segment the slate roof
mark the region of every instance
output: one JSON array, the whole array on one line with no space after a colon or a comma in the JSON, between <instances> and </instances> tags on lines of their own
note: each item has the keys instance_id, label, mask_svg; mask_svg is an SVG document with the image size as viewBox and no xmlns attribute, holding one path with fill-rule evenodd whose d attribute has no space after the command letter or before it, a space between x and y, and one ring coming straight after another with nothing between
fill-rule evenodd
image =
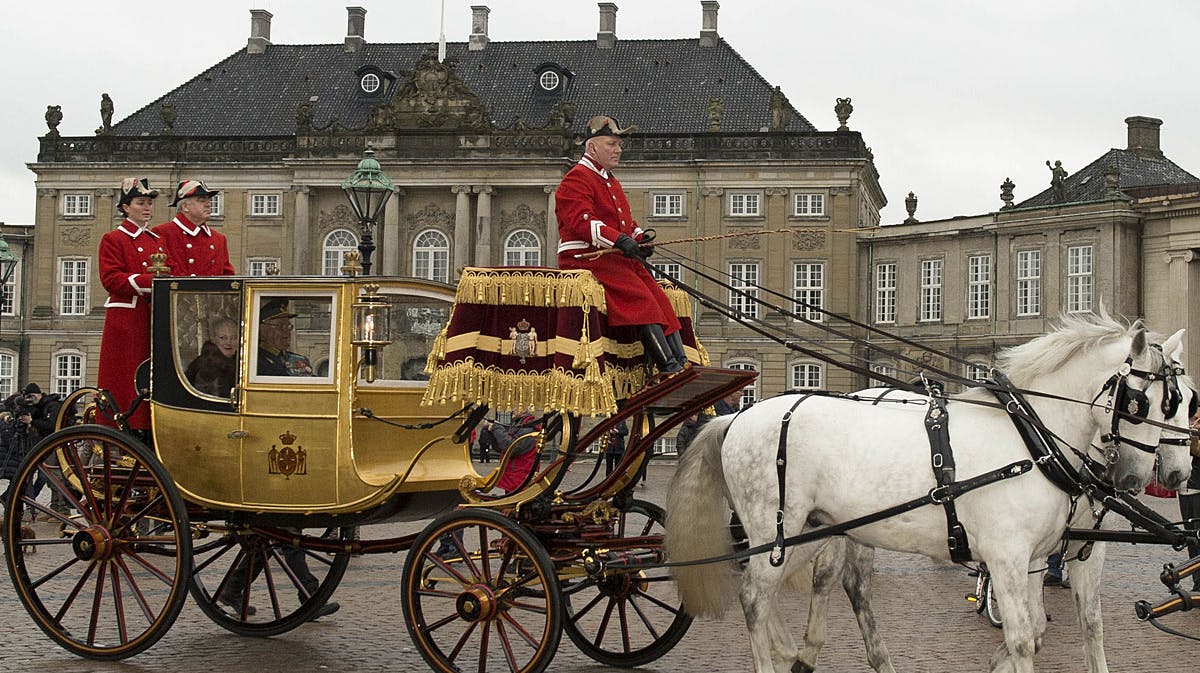
<instances>
[{"instance_id":1,"label":"slate roof","mask_svg":"<svg viewBox=\"0 0 1200 673\"><path fill-rule=\"evenodd\" d=\"M697 133L709 130L708 100L723 98L722 132L757 132L771 125L769 103L773 87L723 39L714 47L700 47L698 39L657 40L619 40L612 49L598 49L593 41L547 41L491 42L484 50L469 51L467 43L447 43L447 57L458 61L456 71L489 112L494 128L509 128L518 114L530 129L545 126L555 100L534 96L536 66L552 61L575 74L562 98L575 102L574 131L581 132L588 118L599 113L616 117L623 125L636 124L642 133ZM159 113L161 103L173 103L178 115L172 132L177 136L294 136L296 129L296 107L314 95L313 126L322 127L335 115L349 129L365 125L370 106L385 99L361 97L356 70L371 64L397 76L394 92L402 86L421 55L431 47L428 43L365 44L359 52L345 53L343 44L309 45L270 45L264 54L249 54L242 49L113 126L118 136L159 135L163 129ZM793 108L787 131L817 130Z\"/></svg>"},{"instance_id":2,"label":"slate roof","mask_svg":"<svg viewBox=\"0 0 1200 673\"><path fill-rule=\"evenodd\" d=\"M1055 200L1053 190L1049 188L1026 200L1018 203L1016 207L1036 207L1051 206L1057 203L1072 203L1106 200L1104 175L1109 166L1115 166L1119 173L1119 189L1156 185L1196 183L1198 178L1164 157L1146 157L1129 150L1112 149L1074 174L1069 174L1064 180L1064 197L1061 201Z\"/></svg>"}]
</instances>

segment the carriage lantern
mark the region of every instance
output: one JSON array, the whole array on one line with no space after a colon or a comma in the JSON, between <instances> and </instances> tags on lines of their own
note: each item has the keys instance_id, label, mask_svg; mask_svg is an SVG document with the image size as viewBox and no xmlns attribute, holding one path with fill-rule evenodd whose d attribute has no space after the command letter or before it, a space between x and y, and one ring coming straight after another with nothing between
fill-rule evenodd
<instances>
[{"instance_id":1,"label":"carriage lantern","mask_svg":"<svg viewBox=\"0 0 1200 673\"><path fill-rule=\"evenodd\" d=\"M379 285L367 283L364 287L364 294L352 305L354 316L352 344L361 349L365 380L369 383L375 382L378 362L378 348L391 344L390 323L390 304L386 298L378 294Z\"/></svg>"},{"instance_id":2,"label":"carriage lantern","mask_svg":"<svg viewBox=\"0 0 1200 673\"><path fill-rule=\"evenodd\" d=\"M375 248L373 240L373 229L394 189L393 183L383 174L380 164L375 158L373 150L367 149L356 170L340 186L345 192L358 219L362 238L358 247L362 255L363 275L371 275L371 256Z\"/></svg>"}]
</instances>

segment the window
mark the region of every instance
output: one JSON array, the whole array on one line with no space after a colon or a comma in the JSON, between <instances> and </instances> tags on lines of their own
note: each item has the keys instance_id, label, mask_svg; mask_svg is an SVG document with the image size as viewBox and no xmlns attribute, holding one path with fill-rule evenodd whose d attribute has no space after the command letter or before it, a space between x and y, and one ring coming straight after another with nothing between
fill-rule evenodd
<instances>
[{"instance_id":1,"label":"window","mask_svg":"<svg viewBox=\"0 0 1200 673\"><path fill-rule=\"evenodd\" d=\"M825 193L794 193L794 202L793 215L799 217L816 217L825 215Z\"/></svg>"},{"instance_id":2,"label":"window","mask_svg":"<svg viewBox=\"0 0 1200 673\"><path fill-rule=\"evenodd\" d=\"M1041 250L1027 250L1018 252L1017 259L1017 303L1016 312L1018 316L1032 316L1040 314Z\"/></svg>"},{"instance_id":3,"label":"window","mask_svg":"<svg viewBox=\"0 0 1200 673\"><path fill-rule=\"evenodd\" d=\"M60 315L85 315L87 311L88 269L88 258L59 258L60 311Z\"/></svg>"},{"instance_id":4,"label":"window","mask_svg":"<svg viewBox=\"0 0 1200 673\"><path fill-rule=\"evenodd\" d=\"M895 263L881 263L876 265L876 323L895 323L896 317L897 267Z\"/></svg>"},{"instance_id":5,"label":"window","mask_svg":"<svg viewBox=\"0 0 1200 673\"><path fill-rule=\"evenodd\" d=\"M374 73L365 73L360 80L360 85L364 93L372 94L378 91L381 85L380 77Z\"/></svg>"},{"instance_id":6,"label":"window","mask_svg":"<svg viewBox=\"0 0 1200 673\"><path fill-rule=\"evenodd\" d=\"M16 355L11 352L0 352L0 395L7 397L16 391L16 380L17 364Z\"/></svg>"},{"instance_id":7,"label":"window","mask_svg":"<svg viewBox=\"0 0 1200 673\"><path fill-rule=\"evenodd\" d=\"M18 264L14 269L10 277L0 290L0 315L7 316L15 316L17 312L16 300L20 265L18 260Z\"/></svg>"},{"instance_id":8,"label":"window","mask_svg":"<svg viewBox=\"0 0 1200 673\"><path fill-rule=\"evenodd\" d=\"M655 441L653 448L654 453L658 455L678 455L676 437L662 437Z\"/></svg>"},{"instance_id":9,"label":"window","mask_svg":"<svg viewBox=\"0 0 1200 673\"><path fill-rule=\"evenodd\" d=\"M93 200L91 194L67 194L63 196L63 216L88 216L92 215L92 204Z\"/></svg>"},{"instance_id":10,"label":"window","mask_svg":"<svg viewBox=\"0 0 1200 673\"><path fill-rule=\"evenodd\" d=\"M1090 245L1068 246L1067 309L1069 313L1086 312L1092 310L1093 281L1093 247Z\"/></svg>"},{"instance_id":11,"label":"window","mask_svg":"<svg viewBox=\"0 0 1200 673\"><path fill-rule=\"evenodd\" d=\"M968 257L968 319L990 318L991 260L989 255L974 255Z\"/></svg>"},{"instance_id":12,"label":"window","mask_svg":"<svg viewBox=\"0 0 1200 673\"><path fill-rule=\"evenodd\" d=\"M736 217L755 217L761 215L760 206L760 195L757 193L734 192L729 194L729 215Z\"/></svg>"},{"instance_id":13,"label":"window","mask_svg":"<svg viewBox=\"0 0 1200 673\"><path fill-rule=\"evenodd\" d=\"M756 378L754 382L742 390L739 408L743 409L755 403L758 398L757 387L758 389L758 379ZM735 362L728 364L728 368L734 370L753 371L757 371L756 365L752 363L742 362Z\"/></svg>"},{"instance_id":14,"label":"window","mask_svg":"<svg viewBox=\"0 0 1200 673\"><path fill-rule=\"evenodd\" d=\"M683 194L654 194L652 204L652 217L683 217Z\"/></svg>"},{"instance_id":15,"label":"window","mask_svg":"<svg viewBox=\"0 0 1200 673\"><path fill-rule=\"evenodd\" d=\"M793 265L794 271L793 293L796 304L795 311L801 318L818 322L822 321L823 296L824 278L824 262L818 262L810 263L800 262Z\"/></svg>"},{"instance_id":16,"label":"window","mask_svg":"<svg viewBox=\"0 0 1200 673\"><path fill-rule=\"evenodd\" d=\"M942 319L942 260L922 260L921 265L921 292L920 321L936 321Z\"/></svg>"},{"instance_id":17,"label":"window","mask_svg":"<svg viewBox=\"0 0 1200 673\"><path fill-rule=\"evenodd\" d=\"M990 368L988 364L971 364L966 367L966 375L970 380L978 382L985 382L989 376Z\"/></svg>"},{"instance_id":18,"label":"window","mask_svg":"<svg viewBox=\"0 0 1200 673\"><path fill-rule=\"evenodd\" d=\"M732 310L746 318L754 319L758 317L758 292L759 264L755 262L739 262L729 264L729 272L731 289L729 303Z\"/></svg>"},{"instance_id":19,"label":"window","mask_svg":"<svg viewBox=\"0 0 1200 673\"><path fill-rule=\"evenodd\" d=\"M341 268L344 263L344 253L348 251L357 250L358 242L357 237L347 229L335 229L326 235L323 244L323 259L321 276L341 276Z\"/></svg>"},{"instance_id":20,"label":"window","mask_svg":"<svg viewBox=\"0 0 1200 673\"><path fill-rule=\"evenodd\" d=\"M253 217L259 217L280 216L280 195L276 194L253 194L251 197L251 211L250 215Z\"/></svg>"},{"instance_id":21,"label":"window","mask_svg":"<svg viewBox=\"0 0 1200 673\"><path fill-rule=\"evenodd\" d=\"M276 273L280 272L280 258L252 258L248 260L247 268L249 276L266 276L271 275L269 272L273 267Z\"/></svg>"},{"instance_id":22,"label":"window","mask_svg":"<svg viewBox=\"0 0 1200 673\"><path fill-rule=\"evenodd\" d=\"M541 266L541 246L538 237L531 230L521 229L513 232L508 236L505 245L505 266Z\"/></svg>"},{"instance_id":23,"label":"window","mask_svg":"<svg viewBox=\"0 0 1200 673\"><path fill-rule=\"evenodd\" d=\"M539 79L539 85L546 91L553 91L558 88L561 79L558 73L552 70L546 70L541 75Z\"/></svg>"},{"instance_id":24,"label":"window","mask_svg":"<svg viewBox=\"0 0 1200 673\"><path fill-rule=\"evenodd\" d=\"M52 387L54 392L62 396L66 395L83 386L84 358L83 354L77 351L61 351L53 355L52 367L53 379Z\"/></svg>"},{"instance_id":25,"label":"window","mask_svg":"<svg viewBox=\"0 0 1200 673\"><path fill-rule=\"evenodd\" d=\"M414 244L413 267L413 273L415 277L444 282L449 282L449 239L442 233L435 230L427 230L417 235Z\"/></svg>"},{"instance_id":26,"label":"window","mask_svg":"<svg viewBox=\"0 0 1200 673\"><path fill-rule=\"evenodd\" d=\"M210 196L211 211L210 218L216 218L223 217L223 197L221 193L217 193Z\"/></svg>"},{"instance_id":27,"label":"window","mask_svg":"<svg viewBox=\"0 0 1200 673\"><path fill-rule=\"evenodd\" d=\"M795 390L810 389L821 389L823 384L822 381L822 369L821 365L812 363L800 363L792 365L791 372L791 389Z\"/></svg>"},{"instance_id":28,"label":"window","mask_svg":"<svg viewBox=\"0 0 1200 673\"><path fill-rule=\"evenodd\" d=\"M894 379L896 372L894 367L888 363L878 363L870 365L870 370L882 378L872 378L869 384L873 387L884 387L893 385L890 379Z\"/></svg>"},{"instance_id":29,"label":"window","mask_svg":"<svg viewBox=\"0 0 1200 673\"><path fill-rule=\"evenodd\" d=\"M682 280L682 268L680 263L674 262L652 262L653 267L664 276L677 281ZM660 278L656 274L655 278Z\"/></svg>"}]
</instances>

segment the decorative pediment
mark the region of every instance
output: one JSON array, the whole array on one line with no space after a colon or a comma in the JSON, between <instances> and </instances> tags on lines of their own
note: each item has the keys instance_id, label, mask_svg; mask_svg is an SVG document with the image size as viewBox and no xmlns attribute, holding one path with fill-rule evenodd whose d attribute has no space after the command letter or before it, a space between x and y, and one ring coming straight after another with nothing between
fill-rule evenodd
<instances>
[{"instance_id":1,"label":"decorative pediment","mask_svg":"<svg viewBox=\"0 0 1200 673\"><path fill-rule=\"evenodd\" d=\"M429 128L469 130L479 132L489 129L488 115L479 99L455 72L457 62L451 59L441 62L437 60L436 49L432 48L423 54L412 71L407 74L407 79L389 101L372 108L370 126L373 131L395 132L404 129Z\"/></svg>"},{"instance_id":2,"label":"decorative pediment","mask_svg":"<svg viewBox=\"0 0 1200 673\"><path fill-rule=\"evenodd\" d=\"M531 227L541 227L545 225L547 214L545 210L535 211L527 204L521 204L511 211L502 210L498 219L502 228L506 230L514 228Z\"/></svg>"},{"instance_id":3,"label":"decorative pediment","mask_svg":"<svg viewBox=\"0 0 1200 673\"><path fill-rule=\"evenodd\" d=\"M337 228L352 228L356 226L357 222L350 209L346 204L339 204L330 211L320 211L318 220L321 231L328 231Z\"/></svg>"},{"instance_id":4,"label":"decorative pediment","mask_svg":"<svg viewBox=\"0 0 1200 673\"><path fill-rule=\"evenodd\" d=\"M408 213L404 219L411 229L416 229L430 227L442 228L444 229L449 228L452 222L452 215L441 207L434 203L429 203L422 209Z\"/></svg>"}]
</instances>

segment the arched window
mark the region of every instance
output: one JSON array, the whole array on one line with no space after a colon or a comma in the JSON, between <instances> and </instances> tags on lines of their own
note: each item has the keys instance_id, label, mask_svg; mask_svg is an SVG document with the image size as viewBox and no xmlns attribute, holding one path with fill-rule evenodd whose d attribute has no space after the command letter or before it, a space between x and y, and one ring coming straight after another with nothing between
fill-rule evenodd
<instances>
[{"instance_id":1,"label":"arched window","mask_svg":"<svg viewBox=\"0 0 1200 673\"><path fill-rule=\"evenodd\" d=\"M413 249L413 277L443 282L449 282L449 240L442 232L430 229L419 233L414 240Z\"/></svg>"},{"instance_id":2,"label":"arched window","mask_svg":"<svg viewBox=\"0 0 1200 673\"><path fill-rule=\"evenodd\" d=\"M351 250L357 250L358 239L351 231L344 229L335 229L326 235L323 244L323 253L322 276L341 276L341 268L344 263L344 253Z\"/></svg>"},{"instance_id":3,"label":"arched window","mask_svg":"<svg viewBox=\"0 0 1200 673\"><path fill-rule=\"evenodd\" d=\"M505 244L505 266L541 266L541 245L539 239L532 231L525 229L519 229L511 233L507 238Z\"/></svg>"},{"instance_id":4,"label":"arched window","mask_svg":"<svg viewBox=\"0 0 1200 673\"><path fill-rule=\"evenodd\" d=\"M53 392L64 396L83 386L84 381L85 361L83 353L75 350L62 350L54 353L52 357L52 386Z\"/></svg>"},{"instance_id":5,"label":"arched window","mask_svg":"<svg viewBox=\"0 0 1200 673\"><path fill-rule=\"evenodd\" d=\"M753 383L742 390L740 404L740 408L745 408L755 403L758 398L758 378ZM757 371L757 365L752 362L741 361L743 362L732 362L727 365L729 369L749 371Z\"/></svg>"},{"instance_id":6,"label":"arched window","mask_svg":"<svg viewBox=\"0 0 1200 673\"><path fill-rule=\"evenodd\" d=\"M0 351L0 395L7 397L16 391L17 356L12 351Z\"/></svg>"}]
</instances>

